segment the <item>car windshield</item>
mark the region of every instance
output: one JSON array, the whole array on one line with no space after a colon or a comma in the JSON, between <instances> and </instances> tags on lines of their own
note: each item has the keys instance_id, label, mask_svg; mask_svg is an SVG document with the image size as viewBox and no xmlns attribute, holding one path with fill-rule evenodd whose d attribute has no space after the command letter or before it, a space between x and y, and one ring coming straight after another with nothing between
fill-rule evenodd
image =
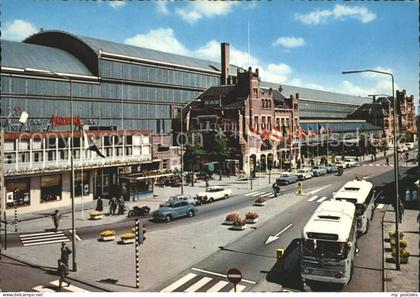
<instances>
[{"instance_id":1,"label":"car windshield","mask_svg":"<svg viewBox=\"0 0 420 297\"><path fill-rule=\"evenodd\" d=\"M305 170L299 170L296 172L301 173L305 173Z\"/></svg>"},{"instance_id":2,"label":"car windshield","mask_svg":"<svg viewBox=\"0 0 420 297\"><path fill-rule=\"evenodd\" d=\"M219 188L210 188L206 191L209 192L217 192L223 190Z\"/></svg>"},{"instance_id":3,"label":"car windshield","mask_svg":"<svg viewBox=\"0 0 420 297\"><path fill-rule=\"evenodd\" d=\"M303 251L304 255L309 256L320 258L339 259L346 259L349 249L347 242L335 242L318 240L308 239L304 239L303 242Z\"/></svg>"}]
</instances>

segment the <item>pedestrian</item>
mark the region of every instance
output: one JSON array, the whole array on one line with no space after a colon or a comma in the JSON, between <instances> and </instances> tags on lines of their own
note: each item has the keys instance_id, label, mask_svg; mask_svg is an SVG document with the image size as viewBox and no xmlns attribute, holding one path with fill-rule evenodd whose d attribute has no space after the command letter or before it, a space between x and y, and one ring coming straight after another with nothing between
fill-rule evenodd
<instances>
[{"instance_id":1,"label":"pedestrian","mask_svg":"<svg viewBox=\"0 0 420 297\"><path fill-rule=\"evenodd\" d=\"M61 290L63 282L67 283L67 287L71 285L71 283L66 277L69 273L68 266L63 263L60 258L60 260L58 260L58 272L60 279L59 277L59 282L58 291L61 292Z\"/></svg>"},{"instance_id":2,"label":"pedestrian","mask_svg":"<svg viewBox=\"0 0 420 297\"><path fill-rule=\"evenodd\" d=\"M103 202L101 197L99 196L98 196L96 208L95 210L98 211L102 212L103 210Z\"/></svg>"},{"instance_id":3,"label":"pedestrian","mask_svg":"<svg viewBox=\"0 0 420 297\"><path fill-rule=\"evenodd\" d=\"M276 185L277 187L276 183L273 183L272 187L273 189L274 197L277 197L277 194Z\"/></svg>"},{"instance_id":4,"label":"pedestrian","mask_svg":"<svg viewBox=\"0 0 420 297\"><path fill-rule=\"evenodd\" d=\"M206 173L205 178L206 190L209 186L209 177Z\"/></svg>"},{"instance_id":5,"label":"pedestrian","mask_svg":"<svg viewBox=\"0 0 420 297\"><path fill-rule=\"evenodd\" d=\"M113 196L108 203L110 206L110 215L115 215L116 213L117 204L117 200L115 196Z\"/></svg>"},{"instance_id":6,"label":"pedestrian","mask_svg":"<svg viewBox=\"0 0 420 297\"><path fill-rule=\"evenodd\" d=\"M389 157L387 156L385 157L386 163L386 165L389 166Z\"/></svg>"},{"instance_id":7,"label":"pedestrian","mask_svg":"<svg viewBox=\"0 0 420 297\"><path fill-rule=\"evenodd\" d=\"M386 152L386 150L384 150L384 157L387 157Z\"/></svg>"},{"instance_id":8,"label":"pedestrian","mask_svg":"<svg viewBox=\"0 0 420 297\"><path fill-rule=\"evenodd\" d=\"M57 232L59 225L61 217L61 214L57 208L54 213L52 219L53 219L54 227L55 232Z\"/></svg>"},{"instance_id":9,"label":"pedestrian","mask_svg":"<svg viewBox=\"0 0 420 297\"><path fill-rule=\"evenodd\" d=\"M120 197L118 201L118 215L122 215L124 214L125 206L125 202L123 196L120 196Z\"/></svg>"},{"instance_id":10,"label":"pedestrian","mask_svg":"<svg viewBox=\"0 0 420 297\"><path fill-rule=\"evenodd\" d=\"M280 191L280 186L276 184L275 190L276 192L276 197L279 195Z\"/></svg>"},{"instance_id":11,"label":"pedestrian","mask_svg":"<svg viewBox=\"0 0 420 297\"><path fill-rule=\"evenodd\" d=\"M68 268L69 264L69 256L72 252L70 248L66 246L66 243L64 242L62 242L61 249L61 255L60 259L62 263L64 263Z\"/></svg>"}]
</instances>

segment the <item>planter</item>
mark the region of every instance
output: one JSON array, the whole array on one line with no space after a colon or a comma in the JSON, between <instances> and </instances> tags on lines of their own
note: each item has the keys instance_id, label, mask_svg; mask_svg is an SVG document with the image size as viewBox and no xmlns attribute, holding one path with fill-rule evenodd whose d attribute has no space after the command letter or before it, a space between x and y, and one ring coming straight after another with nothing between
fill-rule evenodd
<instances>
[{"instance_id":1,"label":"planter","mask_svg":"<svg viewBox=\"0 0 420 297\"><path fill-rule=\"evenodd\" d=\"M257 206L262 206L266 205L267 202L265 201L263 202L255 202L254 205Z\"/></svg>"},{"instance_id":2,"label":"planter","mask_svg":"<svg viewBox=\"0 0 420 297\"><path fill-rule=\"evenodd\" d=\"M111 235L113 236L101 236L101 241L113 241L115 239L115 235Z\"/></svg>"},{"instance_id":3,"label":"planter","mask_svg":"<svg viewBox=\"0 0 420 297\"><path fill-rule=\"evenodd\" d=\"M90 219L93 220L99 220L103 218L103 214L101 215L94 215L92 216L91 214Z\"/></svg>"},{"instance_id":4,"label":"planter","mask_svg":"<svg viewBox=\"0 0 420 297\"><path fill-rule=\"evenodd\" d=\"M246 223L253 224L257 222L258 220L258 218L252 218L254 219L247 218L246 221Z\"/></svg>"},{"instance_id":5,"label":"planter","mask_svg":"<svg viewBox=\"0 0 420 297\"><path fill-rule=\"evenodd\" d=\"M400 257L400 263L403 264L407 264L408 262L409 257ZM394 255L393 257L393 260L396 264L397 260L397 259Z\"/></svg>"},{"instance_id":6,"label":"planter","mask_svg":"<svg viewBox=\"0 0 420 297\"><path fill-rule=\"evenodd\" d=\"M121 241L123 244L131 244L135 242L135 238L126 239L122 238Z\"/></svg>"},{"instance_id":7,"label":"planter","mask_svg":"<svg viewBox=\"0 0 420 297\"><path fill-rule=\"evenodd\" d=\"M234 221L229 221L231 220L227 221L229 220L225 220L224 224L227 225L233 225Z\"/></svg>"},{"instance_id":8,"label":"planter","mask_svg":"<svg viewBox=\"0 0 420 297\"><path fill-rule=\"evenodd\" d=\"M246 224L244 225L232 225L232 229L235 230L245 230L247 225Z\"/></svg>"}]
</instances>

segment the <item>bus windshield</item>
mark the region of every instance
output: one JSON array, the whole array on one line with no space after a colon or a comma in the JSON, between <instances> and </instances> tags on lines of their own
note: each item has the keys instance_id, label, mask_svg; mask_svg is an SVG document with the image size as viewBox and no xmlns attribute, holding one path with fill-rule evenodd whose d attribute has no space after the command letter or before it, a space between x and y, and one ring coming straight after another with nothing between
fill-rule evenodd
<instances>
[{"instance_id":1,"label":"bus windshield","mask_svg":"<svg viewBox=\"0 0 420 297\"><path fill-rule=\"evenodd\" d=\"M347 258L347 255L349 250L348 246L346 242L336 242L316 240L311 239L307 239L303 241L303 254L306 256L310 256L320 258L338 259L342 260Z\"/></svg>"},{"instance_id":2,"label":"bus windshield","mask_svg":"<svg viewBox=\"0 0 420 297\"><path fill-rule=\"evenodd\" d=\"M356 204L356 212L358 216L363 215L366 209L366 206L363 204Z\"/></svg>"}]
</instances>

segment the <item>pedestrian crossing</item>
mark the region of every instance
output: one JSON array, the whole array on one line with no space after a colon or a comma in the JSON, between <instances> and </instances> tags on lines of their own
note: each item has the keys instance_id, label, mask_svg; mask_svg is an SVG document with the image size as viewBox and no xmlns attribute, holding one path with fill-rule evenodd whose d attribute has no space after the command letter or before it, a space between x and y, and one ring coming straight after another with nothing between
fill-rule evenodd
<instances>
[{"instance_id":1,"label":"pedestrian crossing","mask_svg":"<svg viewBox=\"0 0 420 297\"><path fill-rule=\"evenodd\" d=\"M234 292L235 290L234 285L226 280L225 276L218 273L216 277L212 276L206 275L190 272L174 282L170 284L166 287L160 291L165 293L172 292L187 292L191 293L196 292ZM240 292L244 291L247 287L246 282L254 284L256 283L249 281L242 281L241 283L236 285L236 292ZM225 279L221 279L224 277Z\"/></svg>"},{"instance_id":2,"label":"pedestrian crossing","mask_svg":"<svg viewBox=\"0 0 420 297\"><path fill-rule=\"evenodd\" d=\"M63 231L58 231L56 232L47 232L35 233L19 235L20 239L21 242L24 247L27 246L32 246L50 244L71 241Z\"/></svg>"},{"instance_id":3,"label":"pedestrian crossing","mask_svg":"<svg viewBox=\"0 0 420 297\"><path fill-rule=\"evenodd\" d=\"M46 293L49 292L58 292L59 284L59 280L57 280L50 282L48 286L39 285L35 287L32 288L33 291ZM89 292L89 291L70 284L68 287L66 282L63 282L61 292L73 292L77 293L84 292Z\"/></svg>"},{"instance_id":4,"label":"pedestrian crossing","mask_svg":"<svg viewBox=\"0 0 420 297\"><path fill-rule=\"evenodd\" d=\"M394 165L392 164L387 165L385 164L361 164L361 166L370 167L376 167L374 166L378 167L383 166L387 167L391 167Z\"/></svg>"},{"instance_id":5,"label":"pedestrian crossing","mask_svg":"<svg viewBox=\"0 0 420 297\"><path fill-rule=\"evenodd\" d=\"M245 194L245 196L251 197L249 196L257 197L270 198L274 198L274 194L272 192L262 191L264 192L257 191L255 192L253 192ZM328 199L328 197L324 196L320 197L316 195L310 197L306 200L309 202L313 202L320 203Z\"/></svg>"}]
</instances>

